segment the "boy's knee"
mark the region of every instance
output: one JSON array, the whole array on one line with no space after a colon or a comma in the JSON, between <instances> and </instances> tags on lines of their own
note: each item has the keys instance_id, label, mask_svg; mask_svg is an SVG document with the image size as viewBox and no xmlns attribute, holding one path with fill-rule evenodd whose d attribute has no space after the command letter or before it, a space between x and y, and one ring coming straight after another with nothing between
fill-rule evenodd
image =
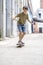
<instances>
[{"instance_id":1,"label":"boy's knee","mask_svg":"<svg viewBox=\"0 0 43 65\"><path fill-rule=\"evenodd\" d=\"M24 31L23 33L22 31L22 35L25 35Z\"/></svg>"},{"instance_id":2,"label":"boy's knee","mask_svg":"<svg viewBox=\"0 0 43 65\"><path fill-rule=\"evenodd\" d=\"M25 33L24 32L20 32L20 35L25 35Z\"/></svg>"}]
</instances>

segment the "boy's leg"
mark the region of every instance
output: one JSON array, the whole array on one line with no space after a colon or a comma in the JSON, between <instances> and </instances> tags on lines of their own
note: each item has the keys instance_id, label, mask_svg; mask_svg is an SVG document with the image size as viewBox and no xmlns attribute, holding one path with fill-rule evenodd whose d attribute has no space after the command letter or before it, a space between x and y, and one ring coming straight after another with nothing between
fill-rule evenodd
<instances>
[{"instance_id":1,"label":"boy's leg","mask_svg":"<svg viewBox=\"0 0 43 65\"><path fill-rule=\"evenodd\" d=\"M19 35L19 41L23 41L22 40L25 34L24 32L20 32Z\"/></svg>"},{"instance_id":2,"label":"boy's leg","mask_svg":"<svg viewBox=\"0 0 43 65\"><path fill-rule=\"evenodd\" d=\"M20 25L18 26L19 32L19 39L18 44L20 42L21 43L23 38L25 34L25 26L24 25Z\"/></svg>"}]
</instances>

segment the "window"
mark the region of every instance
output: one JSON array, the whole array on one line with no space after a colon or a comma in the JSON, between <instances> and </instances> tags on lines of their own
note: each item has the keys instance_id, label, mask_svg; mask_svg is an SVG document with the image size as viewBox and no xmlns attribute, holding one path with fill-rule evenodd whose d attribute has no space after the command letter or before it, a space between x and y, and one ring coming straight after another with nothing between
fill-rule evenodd
<instances>
[{"instance_id":1,"label":"window","mask_svg":"<svg viewBox=\"0 0 43 65\"><path fill-rule=\"evenodd\" d=\"M39 18L41 18L41 13L39 13Z\"/></svg>"}]
</instances>

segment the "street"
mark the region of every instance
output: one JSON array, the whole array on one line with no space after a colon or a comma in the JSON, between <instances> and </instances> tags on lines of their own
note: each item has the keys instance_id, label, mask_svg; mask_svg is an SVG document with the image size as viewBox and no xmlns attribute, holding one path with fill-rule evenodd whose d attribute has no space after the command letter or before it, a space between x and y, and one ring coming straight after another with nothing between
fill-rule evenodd
<instances>
[{"instance_id":1,"label":"street","mask_svg":"<svg viewBox=\"0 0 43 65\"><path fill-rule=\"evenodd\" d=\"M25 46L21 48L16 48L16 43L18 42L18 37L17 38L11 38L10 41L9 40L6 40L6 41L0 41L0 65L43 65L43 34L29 34L24 37L23 41L25 42ZM8 42L9 41L9 42Z\"/></svg>"}]
</instances>

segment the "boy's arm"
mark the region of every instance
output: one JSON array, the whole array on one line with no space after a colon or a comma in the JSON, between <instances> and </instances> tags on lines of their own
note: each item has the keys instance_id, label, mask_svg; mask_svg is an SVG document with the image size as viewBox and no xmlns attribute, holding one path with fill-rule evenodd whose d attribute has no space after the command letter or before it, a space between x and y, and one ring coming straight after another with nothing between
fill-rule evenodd
<instances>
[{"instance_id":1,"label":"boy's arm","mask_svg":"<svg viewBox=\"0 0 43 65\"><path fill-rule=\"evenodd\" d=\"M18 16L13 17L13 21L14 20L18 17L20 17L20 14L16 15Z\"/></svg>"},{"instance_id":2,"label":"boy's arm","mask_svg":"<svg viewBox=\"0 0 43 65\"><path fill-rule=\"evenodd\" d=\"M28 23L29 21L32 25L34 23L28 19Z\"/></svg>"},{"instance_id":3,"label":"boy's arm","mask_svg":"<svg viewBox=\"0 0 43 65\"><path fill-rule=\"evenodd\" d=\"M33 23L29 20L28 18L28 22Z\"/></svg>"},{"instance_id":4,"label":"boy's arm","mask_svg":"<svg viewBox=\"0 0 43 65\"><path fill-rule=\"evenodd\" d=\"M28 15L27 16L28 23L29 21L32 25L32 21L30 21Z\"/></svg>"}]
</instances>

